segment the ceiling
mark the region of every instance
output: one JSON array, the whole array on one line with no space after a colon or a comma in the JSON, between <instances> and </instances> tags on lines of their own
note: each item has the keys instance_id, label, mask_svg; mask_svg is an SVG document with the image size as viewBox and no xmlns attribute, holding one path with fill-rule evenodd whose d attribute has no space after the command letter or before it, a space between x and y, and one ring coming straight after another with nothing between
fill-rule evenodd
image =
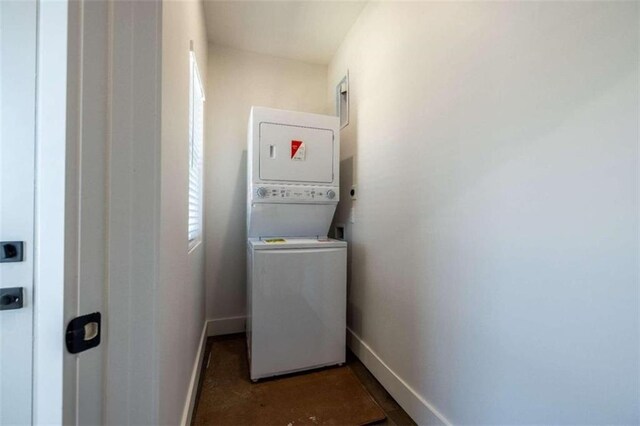
<instances>
[{"instance_id":1,"label":"ceiling","mask_svg":"<svg viewBox=\"0 0 640 426\"><path fill-rule=\"evenodd\" d=\"M365 0L347 1L333 1L327 0L311 1L233 1L204 0L208 40L215 44L265 54L319 64L328 64L330 60L365 5Z\"/></svg>"}]
</instances>

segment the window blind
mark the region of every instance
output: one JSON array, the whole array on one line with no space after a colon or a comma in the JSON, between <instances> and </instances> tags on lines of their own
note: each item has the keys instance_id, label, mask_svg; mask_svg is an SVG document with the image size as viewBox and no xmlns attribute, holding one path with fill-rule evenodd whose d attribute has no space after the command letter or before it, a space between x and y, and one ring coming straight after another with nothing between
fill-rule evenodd
<instances>
[{"instance_id":1,"label":"window blind","mask_svg":"<svg viewBox=\"0 0 640 426\"><path fill-rule=\"evenodd\" d=\"M191 73L190 84L189 145L189 178L188 182L189 186L188 195L188 236L190 248L194 246L201 239L202 229L203 187L203 147L204 125L204 95L199 73L195 57L193 50L190 55L190 69Z\"/></svg>"}]
</instances>

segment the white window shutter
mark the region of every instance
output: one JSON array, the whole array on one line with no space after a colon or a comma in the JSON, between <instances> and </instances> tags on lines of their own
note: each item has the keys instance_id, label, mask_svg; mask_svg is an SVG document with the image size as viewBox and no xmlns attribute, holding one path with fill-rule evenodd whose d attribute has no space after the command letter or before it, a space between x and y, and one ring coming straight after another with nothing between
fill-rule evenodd
<instances>
[{"instance_id":1,"label":"white window shutter","mask_svg":"<svg viewBox=\"0 0 640 426\"><path fill-rule=\"evenodd\" d=\"M204 127L204 97L203 88L193 50L190 56L191 77L190 82L189 147L189 173L188 182L189 186L188 197L188 232L189 248L195 246L201 239L202 234L203 198L203 149Z\"/></svg>"}]
</instances>

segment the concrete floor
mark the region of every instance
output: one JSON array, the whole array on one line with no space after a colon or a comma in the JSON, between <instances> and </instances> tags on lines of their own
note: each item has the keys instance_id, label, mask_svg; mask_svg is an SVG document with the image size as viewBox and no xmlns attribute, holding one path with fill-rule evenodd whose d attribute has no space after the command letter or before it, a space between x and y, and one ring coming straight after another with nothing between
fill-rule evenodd
<instances>
[{"instance_id":1,"label":"concrete floor","mask_svg":"<svg viewBox=\"0 0 640 426\"><path fill-rule=\"evenodd\" d=\"M375 423L376 425L407 426L416 424L374 377L351 351L347 350L347 365L367 390L382 409L386 415L386 419L380 422ZM209 338L207 342L207 346L204 358L206 363L211 351L212 345L216 345L216 340L223 339L227 340L232 339L245 340L244 334L237 334L235 335ZM193 419L195 420L200 401L202 384L204 377L204 371L201 376Z\"/></svg>"},{"instance_id":2,"label":"concrete floor","mask_svg":"<svg viewBox=\"0 0 640 426\"><path fill-rule=\"evenodd\" d=\"M417 424L411 418L400 406L351 351L347 348L347 364L367 390L372 396L384 411L387 418L384 421L375 423L377 425L404 426L412 426Z\"/></svg>"}]
</instances>

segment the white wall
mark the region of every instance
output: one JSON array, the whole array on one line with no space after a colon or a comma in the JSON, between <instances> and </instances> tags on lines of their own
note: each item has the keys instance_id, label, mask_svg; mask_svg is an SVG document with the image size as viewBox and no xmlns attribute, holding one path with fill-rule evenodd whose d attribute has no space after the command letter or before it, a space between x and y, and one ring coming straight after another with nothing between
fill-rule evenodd
<instances>
[{"instance_id":1,"label":"white wall","mask_svg":"<svg viewBox=\"0 0 640 426\"><path fill-rule=\"evenodd\" d=\"M157 295L158 375L157 390L159 394L159 423L176 425L181 421L199 345L205 317L205 300L203 264L204 246L200 244L189 252L187 228L188 220L188 169L190 53L190 42L193 41L202 81L206 82L207 46L202 2L195 0L162 2L162 101L161 148L160 265L159 269L160 277Z\"/></svg>"},{"instance_id":2,"label":"white wall","mask_svg":"<svg viewBox=\"0 0 640 426\"><path fill-rule=\"evenodd\" d=\"M202 8L200 1L162 2L158 1L69 2L67 77L66 139L65 212L65 325L72 317L100 310L103 314L102 345L78 355L64 354L64 424L180 424L189 405L190 384L204 325L203 245L187 253L187 201L189 61L190 43L193 39L202 74L206 77L207 49ZM52 11L44 8L45 17Z\"/></svg>"},{"instance_id":3,"label":"white wall","mask_svg":"<svg viewBox=\"0 0 640 426\"><path fill-rule=\"evenodd\" d=\"M327 67L210 45L209 50L207 105L207 135L205 151L206 166L205 171L206 280L207 318L213 319L211 331L217 333L244 331L242 318L245 314L246 258L246 132L249 112L252 105L319 113L325 113Z\"/></svg>"},{"instance_id":4,"label":"white wall","mask_svg":"<svg viewBox=\"0 0 640 426\"><path fill-rule=\"evenodd\" d=\"M155 298L158 280L160 196L160 179L161 37L162 4L158 1L118 1L111 4L110 23L111 54L110 67L110 141L107 151L109 171L108 211L108 285L107 289L108 311L105 320L107 335L105 342L107 349L105 383L105 409L104 423L114 425L130 425L153 424L158 422L158 393L155 389L156 384L159 336L154 333L158 311Z\"/></svg>"},{"instance_id":5,"label":"white wall","mask_svg":"<svg viewBox=\"0 0 640 426\"><path fill-rule=\"evenodd\" d=\"M87 1L69 3L69 19L66 130L65 280L65 326L72 317L98 311L102 312L102 338L100 346L77 355L64 352L64 424L98 424L137 425L158 423L158 379L159 339L155 331L157 307L160 187L161 5L159 1L120 1L111 3Z\"/></svg>"},{"instance_id":6,"label":"white wall","mask_svg":"<svg viewBox=\"0 0 640 426\"><path fill-rule=\"evenodd\" d=\"M638 176L638 3L575 2L389 3L369 3L329 66L329 105L333 106L334 87L348 68L351 74L351 123L342 133L342 191L357 181L360 196L353 204L343 196L338 215L346 223L350 207L355 207L355 222L346 229L351 246L348 320L353 344L415 419L421 423L447 421L457 424L639 423Z\"/></svg>"},{"instance_id":7,"label":"white wall","mask_svg":"<svg viewBox=\"0 0 640 426\"><path fill-rule=\"evenodd\" d=\"M109 177L108 155L110 142L109 101L111 97L109 43L111 32L109 14L109 5L105 2L80 1L68 3L68 30L66 100L65 206L64 326L76 316L99 312L105 314L102 334L108 342L109 322L106 297L108 278L108 229L107 224ZM105 358L108 343L106 343L78 355L64 353L63 402L63 424L99 424L105 416Z\"/></svg>"}]
</instances>

